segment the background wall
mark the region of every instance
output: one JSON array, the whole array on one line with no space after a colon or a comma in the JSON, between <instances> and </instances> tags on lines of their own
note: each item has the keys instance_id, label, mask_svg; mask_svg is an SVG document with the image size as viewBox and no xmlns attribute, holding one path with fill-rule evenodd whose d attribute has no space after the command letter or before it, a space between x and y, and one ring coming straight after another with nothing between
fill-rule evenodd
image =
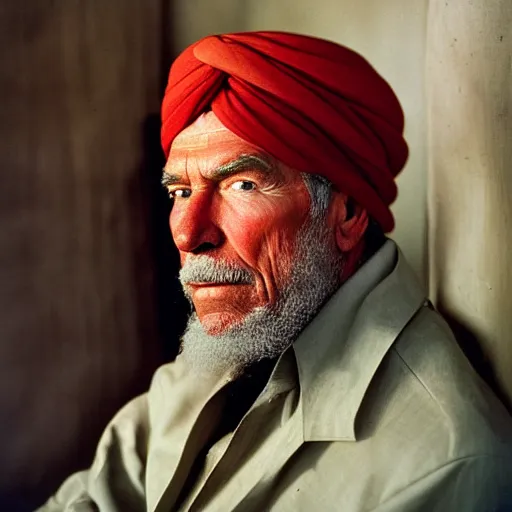
<instances>
[{"instance_id":1,"label":"background wall","mask_svg":"<svg viewBox=\"0 0 512 512\"><path fill-rule=\"evenodd\" d=\"M184 49L187 45L208 34L249 30L286 30L323 37L348 46L363 55L389 82L397 94L405 111L406 123L405 135L410 149L410 157L406 167L398 179L399 195L393 207L397 227L391 236L397 241L420 278L427 284L426 261L426 174L427 164L426 160L425 55L427 11L428 0L366 0L359 2L348 0L231 0L176 0L174 4L174 23L173 34L174 46L177 51Z\"/></svg>"},{"instance_id":2,"label":"background wall","mask_svg":"<svg viewBox=\"0 0 512 512\"><path fill-rule=\"evenodd\" d=\"M504 391L512 398L512 269L510 257L512 249L512 2L508 0L431 0L428 41L430 180L429 214L430 222L430 270L431 294L458 334L462 345L488 378Z\"/></svg>"},{"instance_id":3,"label":"background wall","mask_svg":"<svg viewBox=\"0 0 512 512\"><path fill-rule=\"evenodd\" d=\"M159 246L152 227L168 222L164 214L153 222L159 207L154 184L159 181L161 168L157 117L164 73L168 44L162 34L167 15L164 2L151 0L67 1L19 1L0 2L0 149L2 170L0 192L0 511L26 510L50 493L70 471L87 466L100 434L116 410L135 394L146 389L153 370L162 358L161 332L158 328L159 269L155 262L169 254Z\"/></svg>"}]
</instances>

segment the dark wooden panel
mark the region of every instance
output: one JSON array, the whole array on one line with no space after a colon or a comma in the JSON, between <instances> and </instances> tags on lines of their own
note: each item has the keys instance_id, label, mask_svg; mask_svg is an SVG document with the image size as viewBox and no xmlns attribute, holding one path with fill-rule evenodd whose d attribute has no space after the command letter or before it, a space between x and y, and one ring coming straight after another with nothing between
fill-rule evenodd
<instances>
[{"instance_id":1,"label":"dark wooden panel","mask_svg":"<svg viewBox=\"0 0 512 512\"><path fill-rule=\"evenodd\" d=\"M146 388L155 366L161 361L161 331L158 322L158 265L165 267L162 275L169 280L175 270L170 244L160 230L165 229L165 219L155 226L155 214L166 214L155 188L160 160L157 117L165 67L164 2L159 0L23 1L8 0L0 4L0 144L1 160L0 217L0 430L1 437L0 484L3 495L17 493L39 500L71 470L88 463L93 445L113 412L129 398ZM167 318L173 326L172 295Z\"/></svg>"}]
</instances>

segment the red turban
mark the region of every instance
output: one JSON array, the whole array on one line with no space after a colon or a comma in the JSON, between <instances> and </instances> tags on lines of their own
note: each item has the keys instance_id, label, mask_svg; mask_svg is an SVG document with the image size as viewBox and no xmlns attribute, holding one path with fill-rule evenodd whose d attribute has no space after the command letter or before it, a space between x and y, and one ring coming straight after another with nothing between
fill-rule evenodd
<instances>
[{"instance_id":1,"label":"red turban","mask_svg":"<svg viewBox=\"0 0 512 512\"><path fill-rule=\"evenodd\" d=\"M343 46L313 37L279 32L253 32L206 37L187 48L172 65L162 107L162 146L167 157L174 138L203 112L211 109L226 127L243 139L261 148L285 164L302 172L318 174L327 178L341 191L361 205L387 231L392 231L394 223L389 206L396 198L397 190L394 179L405 163L408 153L407 146L402 136L404 120L400 104L387 82L358 54Z\"/></svg>"}]
</instances>

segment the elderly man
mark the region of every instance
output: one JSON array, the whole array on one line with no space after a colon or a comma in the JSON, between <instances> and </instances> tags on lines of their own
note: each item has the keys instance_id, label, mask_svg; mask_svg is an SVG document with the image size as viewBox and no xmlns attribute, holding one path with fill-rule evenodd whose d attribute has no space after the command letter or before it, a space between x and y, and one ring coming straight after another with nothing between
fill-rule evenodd
<instances>
[{"instance_id":1,"label":"elderly man","mask_svg":"<svg viewBox=\"0 0 512 512\"><path fill-rule=\"evenodd\" d=\"M510 503L512 423L504 408L470 367L441 317L433 310L396 245L382 234L394 228L389 206L396 196L394 178L407 160L401 107L389 86L362 57L342 46L314 38L285 33L265 32L206 37L186 50L173 64L162 108L162 142L167 158L162 181L173 200L169 227L181 257L180 281L194 309L177 360L158 369L148 393L133 400L115 416L101 439L92 468L69 478L42 510L159 511L410 511L481 511L503 509Z\"/></svg>"}]
</instances>

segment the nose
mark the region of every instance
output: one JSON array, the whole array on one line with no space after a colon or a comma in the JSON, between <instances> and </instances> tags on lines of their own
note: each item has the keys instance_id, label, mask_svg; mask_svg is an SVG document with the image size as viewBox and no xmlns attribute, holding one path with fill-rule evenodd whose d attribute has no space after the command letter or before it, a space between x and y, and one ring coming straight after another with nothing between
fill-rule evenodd
<instances>
[{"instance_id":1,"label":"nose","mask_svg":"<svg viewBox=\"0 0 512 512\"><path fill-rule=\"evenodd\" d=\"M198 192L192 194L188 199L181 199L174 204L169 219L171 232L175 243L179 251L188 253L199 254L218 247L221 245L223 238L222 232L215 219L210 195L206 192Z\"/></svg>"}]
</instances>

